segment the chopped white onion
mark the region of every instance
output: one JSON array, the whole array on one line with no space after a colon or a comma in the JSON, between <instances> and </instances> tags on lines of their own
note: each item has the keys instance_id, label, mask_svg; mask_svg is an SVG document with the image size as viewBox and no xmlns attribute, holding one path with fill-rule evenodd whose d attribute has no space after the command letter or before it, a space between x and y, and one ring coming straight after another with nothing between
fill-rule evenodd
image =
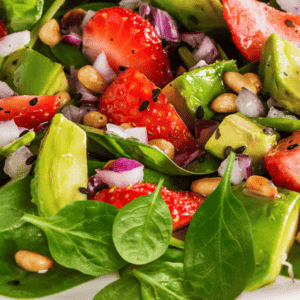
<instances>
[{"instance_id":1,"label":"chopped white onion","mask_svg":"<svg viewBox=\"0 0 300 300\"><path fill-rule=\"evenodd\" d=\"M3 57L8 55L12 53L22 47L27 45L30 41L30 31L26 30L24 31L16 32L5 36L1 38L0 39L0 57Z\"/></svg>"},{"instance_id":2,"label":"chopped white onion","mask_svg":"<svg viewBox=\"0 0 300 300\"><path fill-rule=\"evenodd\" d=\"M251 162L251 158L247 155L243 154L237 154L235 158L231 175L231 182L234 186L240 183L245 179L249 178L252 174ZM226 168L228 160L228 156L220 165L218 169L218 173L221 177L224 175Z\"/></svg>"},{"instance_id":3,"label":"chopped white onion","mask_svg":"<svg viewBox=\"0 0 300 300\"><path fill-rule=\"evenodd\" d=\"M104 78L107 82L109 84L117 78L117 75L109 65L107 60L105 52L101 52L96 58L94 62L93 61L93 66Z\"/></svg>"},{"instance_id":4,"label":"chopped white onion","mask_svg":"<svg viewBox=\"0 0 300 300\"><path fill-rule=\"evenodd\" d=\"M80 102L95 102L99 101L99 99L98 97L94 95L79 82L80 81L76 79L76 93L80 93L82 96L80 100Z\"/></svg>"},{"instance_id":5,"label":"chopped white onion","mask_svg":"<svg viewBox=\"0 0 300 300\"><path fill-rule=\"evenodd\" d=\"M202 41L198 46L193 52L193 54L196 60L198 61L203 60L208 64L213 63L219 55L219 53L215 45L214 41L207 36L205 35Z\"/></svg>"},{"instance_id":6,"label":"chopped white onion","mask_svg":"<svg viewBox=\"0 0 300 300\"><path fill-rule=\"evenodd\" d=\"M6 158L4 168L4 172L9 176L12 178L15 178L31 170L31 165L26 165L26 160L33 155L29 149L25 146L23 146L18 149Z\"/></svg>"},{"instance_id":7,"label":"chopped white onion","mask_svg":"<svg viewBox=\"0 0 300 300\"><path fill-rule=\"evenodd\" d=\"M276 0L277 4L281 7L281 9L287 12L292 13L298 15L300 15L300 0Z\"/></svg>"},{"instance_id":8,"label":"chopped white onion","mask_svg":"<svg viewBox=\"0 0 300 300\"><path fill-rule=\"evenodd\" d=\"M82 31L85 25L96 13L96 11L91 10L87 10L85 15L80 26L80 27Z\"/></svg>"},{"instance_id":9,"label":"chopped white onion","mask_svg":"<svg viewBox=\"0 0 300 300\"><path fill-rule=\"evenodd\" d=\"M134 138L138 140L143 143L148 143L148 139L146 127L137 127L133 128L125 129L119 126L114 124L108 123L106 126L107 132L110 132L115 134L123 138Z\"/></svg>"},{"instance_id":10,"label":"chopped white onion","mask_svg":"<svg viewBox=\"0 0 300 300\"><path fill-rule=\"evenodd\" d=\"M190 32L186 33L181 33L180 36L180 40L187 43L194 49L194 48L198 48L201 43L202 43L205 36L204 32Z\"/></svg>"},{"instance_id":11,"label":"chopped white onion","mask_svg":"<svg viewBox=\"0 0 300 300\"><path fill-rule=\"evenodd\" d=\"M5 98L10 97L18 94L12 90L6 82L0 81L0 99L1 99Z\"/></svg>"},{"instance_id":12,"label":"chopped white onion","mask_svg":"<svg viewBox=\"0 0 300 300\"><path fill-rule=\"evenodd\" d=\"M243 86L242 89L237 98L236 101L237 110L244 115L251 117L257 117L265 115L265 109L263 104L259 98L252 92Z\"/></svg>"},{"instance_id":13,"label":"chopped white onion","mask_svg":"<svg viewBox=\"0 0 300 300\"><path fill-rule=\"evenodd\" d=\"M61 111L62 114L69 120L76 123L80 123L81 122L83 117L86 113L86 112L84 109L77 107L73 105L69 105L64 107L63 108Z\"/></svg>"},{"instance_id":14,"label":"chopped white onion","mask_svg":"<svg viewBox=\"0 0 300 300\"><path fill-rule=\"evenodd\" d=\"M16 124L14 120L9 120L7 121L0 121L0 147L2 147L9 144L15 140L17 140L18 139L21 132Z\"/></svg>"},{"instance_id":15,"label":"chopped white onion","mask_svg":"<svg viewBox=\"0 0 300 300\"><path fill-rule=\"evenodd\" d=\"M267 115L267 118L280 118L293 119L297 119L297 117L293 115L286 115L283 111L279 110L274 107L271 107Z\"/></svg>"}]
</instances>

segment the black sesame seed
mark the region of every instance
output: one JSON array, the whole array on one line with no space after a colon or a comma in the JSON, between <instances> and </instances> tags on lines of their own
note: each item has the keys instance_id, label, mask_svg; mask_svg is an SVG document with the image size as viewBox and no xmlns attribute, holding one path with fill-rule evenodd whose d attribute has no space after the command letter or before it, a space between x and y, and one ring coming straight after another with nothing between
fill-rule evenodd
<instances>
[{"instance_id":1,"label":"black sesame seed","mask_svg":"<svg viewBox=\"0 0 300 300\"><path fill-rule=\"evenodd\" d=\"M234 151L236 154L240 154L244 152L246 148L246 146L242 146L238 148Z\"/></svg>"},{"instance_id":2,"label":"black sesame seed","mask_svg":"<svg viewBox=\"0 0 300 300\"><path fill-rule=\"evenodd\" d=\"M87 188L81 187L80 186L79 191L83 194L89 195L87 194L89 194L89 190Z\"/></svg>"},{"instance_id":3,"label":"black sesame seed","mask_svg":"<svg viewBox=\"0 0 300 300\"><path fill-rule=\"evenodd\" d=\"M131 54L135 54L135 50L130 51L133 53Z\"/></svg>"},{"instance_id":4,"label":"black sesame seed","mask_svg":"<svg viewBox=\"0 0 300 300\"><path fill-rule=\"evenodd\" d=\"M33 98L29 101L29 105L32 106L36 105L38 101L38 98L36 97L34 98Z\"/></svg>"},{"instance_id":5,"label":"black sesame seed","mask_svg":"<svg viewBox=\"0 0 300 300\"><path fill-rule=\"evenodd\" d=\"M205 151L201 153L200 154L197 158L197 159L199 162L203 162L204 161L206 156L206 152Z\"/></svg>"},{"instance_id":6,"label":"black sesame seed","mask_svg":"<svg viewBox=\"0 0 300 300\"><path fill-rule=\"evenodd\" d=\"M274 129L270 127L266 127L268 128L263 129L263 131L265 134L272 135L274 134Z\"/></svg>"},{"instance_id":7,"label":"black sesame seed","mask_svg":"<svg viewBox=\"0 0 300 300\"><path fill-rule=\"evenodd\" d=\"M291 140L287 143L292 143L294 141L292 140Z\"/></svg>"},{"instance_id":8,"label":"black sesame seed","mask_svg":"<svg viewBox=\"0 0 300 300\"><path fill-rule=\"evenodd\" d=\"M2 106L1 108L0 106L0 111L3 110Z\"/></svg>"},{"instance_id":9,"label":"black sesame seed","mask_svg":"<svg viewBox=\"0 0 300 300\"><path fill-rule=\"evenodd\" d=\"M221 136L220 130L218 127L216 130L215 137L217 141Z\"/></svg>"},{"instance_id":10,"label":"black sesame seed","mask_svg":"<svg viewBox=\"0 0 300 300\"><path fill-rule=\"evenodd\" d=\"M199 106L196 112L196 118L200 120L203 119L204 115L204 110L202 106Z\"/></svg>"},{"instance_id":11,"label":"black sesame seed","mask_svg":"<svg viewBox=\"0 0 300 300\"><path fill-rule=\"evenodd\" d=\"M285 72L282 73L286 76L287 76L289 75Z\"/></svg>"},{"instance_id":12,"label":"black sesame seed","mask_svg":"<svg viewBox=\"0 0 300 300\"><path fill-rule=\"evenodd\" d=\"M161 91L158 87L157 89L153 89L152 92L152 98L154 102L156 102L160 94Z\"/></svg>"},{"instance_id":13,"label":"black sesame seed","mask_svg":"<svg viewBox=\"0 0 300 300\"><path fill-rule=\"evenodd\" d=\"M16 286L20 284L20 281L16 280L12 281L6 283L9 285L11 285Z\"/></svg>"},{"instance_id":14,"label":"black sesame seed","mask_svg":"<svg viewBox=\"0 0 300 300\"><path fill-rule=\"evenodd\" d=\"M291 27L295 27L295 26L294 22L290 20L286 20L285 23L287 26Z\"/></svg>"},{"instance_id":15,"label":"black sesame seed","mask_svg":"<svg viewBox=\"0 0 300 300\"><path fill-rule=\"evenodd\" d=\"M128 68L124 66L123 66L119 66L119 70L122 71L124 71Z\"/></svg>"},{"instance_id":16,"label":"black sesame seed","mask_svg":"<svg viewBox=\"0 0 300 300\"><path fill-rule=\"evenodd\" d=\"M26 160L25 164L27 165L30 165L34 163L36 161L37 157L37 155L34 155L30 157Z\"/></svg>"},{"instance_id":17,"label":"black sesame seed","mask_svg":"<svg viewBox=\"0 0 300 300\"><path fill-rule=\"evenodd\" d=\"M99 185L95 188L95 191L100 191L105 189L108 188L108 185L104 183L103 183Z\"/></svg>"},{"instance_id":18,"label":"black sesame seed","mask_svg":"<svg viewBox=\"0 0 300 300\"><path fill-rule=\"evenodd\" d=\"M14 65L16 65L18 61L18 59L15 60L11 63Z\"/></svg>"},{"instance_id":19,"label":"black sesame seed","mask_svg":"<svg viewBox=\"0 0 300 300\"><path fill-rule=\"evenodd\" d=\"M5 113L9 114L10 113L12 112L10 111L5 111Z\"/></svg>"},{"instance_id":20,"label":"black sesame seed","mask_svg":"<svg viewBox=\"0 0 300 300\"><path fill-rule=\"evenodd\" d=\"M229 156L231 151L233 151L233 148L231 146L227 146L224 151L224 154L225 158Z\"/></svg>"},{"instance_id":21,"label":"black sesame seed","mask_svg":"<svg viewBox=\"0 0 300 300\"><path fill-rule=\"evenodd\" d=\"M195 24L198 25L199 23L198 19L193 15L191 15L187 18Z\"/></svg>"},{"instance_id":22,"label":"black sesame seed","mask_svg":"<svg viewBox=\"0 0 300 300\"><path fill-rule=\"evenodd\" d=\"M21 132L19 136L19 138L25 135L29 132L29 130L25 130Z\"/></svg>"},{"instance_id":23,"label":"black sesame seed","mask_svg":"<svg viewBox=\"0 0 300 300\"><path fill-rule=\"evenodd\" d=\"M287 150L291 150L299 146L299 144L293 144L289 146L288 145Z\"/></svg>"},{"instance_id":24,"label":"black sesame seed","mask_svg":"<svg viewBox=\"0 0 300 300\"><path fill-rule=\"evenodd\" d=\"M139 108L139 111L142 111L148 108L149 104L149 101L146 100L142 102Z\"/></svg>"},{"instance_id":25,"label":"black sesame seed","mask_svg":"<svg viewBox=\"0 0 300 300\"><path fill-rule=\"evenodd\" d=\"M109 39L112 41L113 41L113 38Z\"/></svg>"}]
</instances>

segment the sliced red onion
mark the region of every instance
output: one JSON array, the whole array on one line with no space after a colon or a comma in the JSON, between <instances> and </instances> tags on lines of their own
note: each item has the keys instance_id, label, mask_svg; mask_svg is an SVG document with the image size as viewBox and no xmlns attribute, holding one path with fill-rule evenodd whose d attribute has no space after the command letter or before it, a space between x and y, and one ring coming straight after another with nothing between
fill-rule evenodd
<instances>
[{"instance_id":1,"label":"sliced red onion","mask_svg":"<svg viewBox=\"0 0 300 300\"><path fill-rule=\"evenodd\" d=\"M25 146L23 146L18 149L6 158L4 166L4 169L3 169L6 174L12 178L15 178L31 170L31 165L26 165L26 160L33 155L29 149Z\"/></svg>"},{"instance_id":2,"label":"sliced red onion","mask_svg":"<svg viewBox=\"0 0 300 300\"><path fill-rule=\"evenodd\" d=\"M7 121L0 121L0 147L2 147L9 144L15 140L17 140L18 139L21 132L16 124L14 120L9 120Z\"/></svg>"},{"instance_id":3,"label":"sliced red onion","mask_svg":"<svg viewBox=\"0 0 300 300\"><path fill-rule=\"evenodd\" d=\"M0 81L0 99L2 99L10 97L15 95L19 95L17 93L13 91L7 83L3 81Z\"/></svg>"},{"instance_id":4,"label":"sliced red onion","mask_svg":"<svg viewBox=\"0 0 300 300\"><path fill-rule=\"evenodd\" d=\"M63 108L61 111L62 114L69 120L76 123L81 123L83 118L88 112L92 111L96 111L97 109L93 107L87 106L78 107L73 105L69 105L64 107Z\"/></svg>"},{"instance_id":5,"label":"sliced red onion","mask_svg":"<svg viewBox=\"0 0 300 300\"><path fill-rule=\"evenodd\" d=\"M101 52L97 57L93 63L93 67L102 75L107 82L109 84L114 81L117 77L116 73L113 70L109 65L107 60L105 52Z\"/></svg>"},{"instance_id":6,"label":"sliced red onion","mask_svg":"<svg viewBox=\"0 0 300 300\"><path fill-rule=\"evenodd\" d=\"M243 180L248 178L252 175L251 160L250 156L243 154L236 154L236 155L231 176L231 182L234 186L242 182ZM226 168L228 160L228 156L220 165L218 169L218 173L221 177L224 175Z\"/></svg>"},{"instance_id":7,"label":"sliced red onion","mask_svg":"<svg viewBox=\"0 0 300 300\"><path fill-rule=\"evenodd\" d=\"M236 102L237 110L244 115L251 117L255 117L264 116L265 114L265 108L263 104L259 98L252 92L246 88L242 87L241 91L238 95Z\"/></svg>"},{"instance_id":8,"label":"sliced red onion","mask_svg":"<svg viewBox=\"0 0 300 300\"><path fill-rule=\"evenodd\" d=\"M89 176L88 183L87 187L90 193L92 194L96 192L96 188L102 184L103 184L103 182L101 178L96 174L94 175L90 177Z\"/></svg>"},{"instance_id":9,"label":"sliced red onion","mask_svg":"<svg viewBox=\"0 0 300 300\"><path fill-rule=\"evenodd\" d=\"M66 42L78 48L80 47L82 40L82 36L76 33L72 32L69 33L65 35L62 35L61 40L62 42Z\"/></svg>"},{"instance_id":10,"label":"sliced red onion","mask_svg":"<svg viewBox=\"0 0 300 300\"><path fill-rule=\"evenodd\" d=\"M286 115L283 111L279 110L274 107L271 107L266 117L269 118L280 118L293 119L297 119L297 117L293 115Z\"/></svg>"},{"instance_id":11,"label":"sliced red onion","mask_svg":"<svg viewBox=\"0 0 300 300\"><path fill-rule=\"evenodd\" d=\"M287 12L292 13L298 15L300 15L300 0L276 0L277 4L281 7L281 9Z\"/></svg>"},{"instance_id":12,"label":"sliced red onion","mask_svg":"<svg viewBox=\"0 0 300 300\"><path fill-rule=\"evenodd\" d=\"M143 172L144 166L137 161L126 158L120 158L107 165L106 167L100 170L96 170L97 172L97 176L105 183L110 187L115 186L119 188L128 186L129 184L133 184L144 181L143 180L144 173Z\"/></svg>"},{"instance_id":13,"label":"sliced red onion","mask_svg":"<svg viewBox=\"0 0 300 300\"><path fill-rule=\"evenodd\" d=\"M138 140L143 143L148 143L148 139L146 127L137 127L133 128L125 129L119 126L114 124L108 123L106 126L107 132L111 132L123 138L134 138Z\"/></svg>"},{"instance_id":14,"label":"sliced red onion","mask_svg":"<svg viewBox=\"0 0 300 300\"><path fill-rule=\"evenodd\" d=\"M87 10L85 15L80 26L80 28L82 31L85 25L96 13L96 11L91 10Z\"/></svg>"},{"instance_id":15,"label":"sliced red onion","mask_svg":"<svg viewBox=\"0 0 300 300\"><path fill-rule=\"evenodd\" d=\"M80 100L80 103L85 102L93 103L94 102L98 102L99 100L99 98L91 93L88 89L86 89L76 78L76 91L77 95L79 92L82 96Z\"/></svg>"},{"instance_id":16,"label":"sliced red onion","mask_svg":"<svg viewBox=\"0 0 300 300\"><path fill-rule=\"evenodd\" d=\"M122 7L132 10L134 10L139 7L139 5L143 2L140 0L122 0L119 2L119 6Z\"/></svg>"},{"instance_id":17,"label":"sliced red onion","mask_svg":"<svg viewBox=\"0 0 300 300\"><path fill-rule=\"evenodd\" d=\"M181 167L184 168L190 163L198 157L200 153L200 151L198 148L197 150L184 152L176 155L175 156L173 159L174 162Z\"/></svg>"},{"instance_id":18,"label":"sliced red onion","mask_svg":"<svg viewBox=\"0 0 300 300\"><path fill-rule=\"evenodd\" d=\"M30 31L26 30L10 34L5 36L0 39L0 57L3 57L8 55L12 53L22 47L27 45L30 41Z\"/></svg>"},{"instance_id":19,"label":"sliced red onion","mask_svg":"<svg viewBox=\"0 0 300 300\"><path fill-rule=\"evenodd\" d=\"M179 34L176 23L175 22L169 14L165 11L155 7L153 7L143 2L139 5L139 14L144 18L148 20L154 28L157 33L160 37L162 39L166 39L166 40L175 42L179 41Z\"/></svg>"},{"instance_id":20,"label":"sliced red onion","mask_svg":"<svg viewBox=\"0 0 300 300\"><path fill-rule=\"evenodd\" d=\"M202 120L196 119L195 122L195 133L198 144L201 148L204 148L205 145L210 138L213 134L219 125L219 122L214 120Z\"/></svg>"},{"instance_id":21,"label":"sliced red onion","mask_svg":"<svg viewBox=\"0 0 300 300\"><path fill-rule=\"evenodd\" d=\"M203 32L189 32L185 33L181 33L180 36L180 40L187 43L194 49L194 48L198 48L202 43L205 36L205 33Z\"/></svg>"}]
</instances>

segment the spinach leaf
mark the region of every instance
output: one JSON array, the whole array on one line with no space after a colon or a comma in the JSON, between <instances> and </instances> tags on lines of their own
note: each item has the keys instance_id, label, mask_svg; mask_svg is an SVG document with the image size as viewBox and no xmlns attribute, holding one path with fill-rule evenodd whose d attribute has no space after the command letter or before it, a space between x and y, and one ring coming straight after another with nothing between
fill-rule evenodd
<instances>
[{"instance_id":1,"label":"spinach leaf","mask_svg":"<svg viewBox=\"0 0 300 300\"><path fill-rule=\"evenodd\" d=\"M94 300L121 300L119 299L126 300L142 300L141 294L141 290L139 282L134 276L126 276L128 277L118 279L118 280L111 283L105 287L98 293L96 295L93 299Z\"/></svg>"},{"instance_id":2,"label":"spinach leaf","mask_svg":"<svg viewBox=\"0 0 300 300\"><path fill-rule=\"evenodd\" d=\"M101 149L104 149L104 152L108 152L113 153L114 156L119 157L124 157L134 159L142 163L147 167L169 175L200 175L212 173L218 170L219 164L216 160L209 155L206 155L204 162L195 161L191 170L181 168L170 159L162 152L149 145L141 143L133 139L125 139L112 134L107 134L98 129L83 125L78 124L82 129L86 131L88 139L88 150L89 148L89 139L98 144L98 149L97 153L101 153Z\"/></svg>"},{"instance_id":3,"label":"spinach leaf","mask_svg":"<svg viewBox=\"0 0 300 300\"><path fill-rule=\"evenodd\" d=\"M43 10L43 6L44 2L43 0L2 0L0 3L0 10L1 20L6 24L8 32L9 33L26 30L31 30L35 23L41 18Z\"/></svg>"},{"instance_id":4,"label":"spinach leaf","mask_svg":"<svg viewBox=\"0 0 300 300\"><path fill-rule=\"evenodd\" d=\"M219 185L197 210L193 217L187 232L185 240L185 251L184 262L186 274L192 286L204 300L209 299L219 300L235 299L244 289L248 281L253 274L255 269L255 263L251 227L249 218L244 207L241 203L233 194L231 189L230 180L235 154L231 152L225 173Z\"/></svg>"},{"instance_id":5,"label":"spinach leaf","mask_svg":"<svg viewBox=\"0 0 300 300\"><path fill-rule=\"evenodd\" d=\"M84 274L77 271L65 268L57 264L45 274L41 275L36 273L26 272L16 267L14 260L14 254L19 250L30 250L47 256L51 258L46 238L42 230L31 224L25 222L20 219L24 213L37 214L37 207L31 202L30 189L30 182L31 178L26 174L10 181L0 189L0 279L0 295L17 299L31 299L46 296L60 292L95 278Z\"/></svg>"},{"instance_id":6,"label":"spinach leaf","mask_svg":"<svg viewBox=\"0 0 300 300\"><path fill-rule=\"evenodd\" d=\"M148 263L163 255L168 248L172 234L172 230L173 220L169 209L167 205L160 195L161 188L163 183L163 179L159 181L159 182L155 190L152 194L138 197L126 205L118 212L113 225L113 241L118 252L126 261L139 265Z\"/></svg>"},{"instance_id":7,"label":"spinach leaf","mask_svg":"<svg viewBox=\"0 0 300 300\"><path fill-rule=\"evenodd\" d=\"M254 117L253 117L249 118L251 119L255 122L264 126L269 127L275 128L278 131L294 132L295 131L299 129L300 129L300 120L295 119L277 118Z\"/></svg>"},{"instance_id":8,"label":"spinach leaf","mask_svg":"<svg viewBox=\"0 0 300 300\"><path fill-rule=\"evenodd\" d=\"M61 209L56 215L46 218L25 214L22 219L31 223L42 229L47 237L50 252L55 261L61 265L73 269L78 270L83 273L94 276L98 276L111 273L117 271L127 263L119 256L114 246L111 233L114 219L117 214L119 209L109 204L101 202L84 200L82 201L75 201L68 204Z\"/></svg>"}]
</instances>

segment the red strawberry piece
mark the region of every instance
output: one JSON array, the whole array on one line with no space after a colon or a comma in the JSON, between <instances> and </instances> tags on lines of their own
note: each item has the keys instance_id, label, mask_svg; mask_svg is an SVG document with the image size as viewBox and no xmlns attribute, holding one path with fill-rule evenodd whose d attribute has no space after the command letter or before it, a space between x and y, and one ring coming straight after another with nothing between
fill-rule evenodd
<instances>
[{"instance_id":1,"label":"red strawberry piece","mask_svg":"<svg viewBox=\"0 0 300 300\"><path fill-rule=\"evenodd\" d=\"M14 96L6 98L0 99L0 121L15 119L14 120L17 126L22 127L29 128L34 128L43 123L51 120L57 111L59 107L58 96L45 95L41 96L30 96L26 95L24 96Z\"/></svg>"},{"instance_id":2,"label":"red strawberry piece","mask_svg":"<svg viewBox=\"0 0 300 300\"><path fill-rule=\"evenodd\" d=\"M128 123L134 127L146 127L149 140L158 138L162 138L171 142L175 146L177 153L180 153L197 149L195 139L175 110L164 95L147 77L134 68L128 68L109 86L103 94L98 107L100 112L104 114L108 118L109 122L118 125L124 123Z\"/></svg>"},{"instance_id":3,"label":"red strawberry piece","mask_svg":"<svg viewBox=\"0 0 300 300\"><path fill-rule=\"evenodd\" d=\"M87 55L93 60L104 50L110 65L118 75L120 67L134 67L144 74L159 87L163 87L173 79L167 55L162 45L158 35L152 26L148 21L132 11L121 7L111 7L98 11L93 17L85 26L83 32L83 46Z\"/></svg>"},{"instance_id":4,"label":"red strawberry piece","mask_svg":"<svg viewBox=\"0 0 300 300\"><path fill-rule=\"evenodd\" d=\"M1 38L7 35L7 30L5 25L0 19L0 38Z\"/></svg>"},{"instance_id":5,"label":"red strawberry piece","mask_svg":"<svg viewBox=\"0 0 300 300\"><path fill-rule=\"evenodd\" d=\"M200 205L204 201L204 197L198 194L192 192L178 191L172 191L162 186L161 192L161 196L165 201L169 208L173 219L173 231L174 231L189 224L195 212ZM108 203L117 207L120 209L125 205L136 198L141 196L150 194L154 192L156 185L147 183L136 183L134 185L122 188L108 188L98 192L90 199L103 202Z\"/></svg>"}]
</instances>

